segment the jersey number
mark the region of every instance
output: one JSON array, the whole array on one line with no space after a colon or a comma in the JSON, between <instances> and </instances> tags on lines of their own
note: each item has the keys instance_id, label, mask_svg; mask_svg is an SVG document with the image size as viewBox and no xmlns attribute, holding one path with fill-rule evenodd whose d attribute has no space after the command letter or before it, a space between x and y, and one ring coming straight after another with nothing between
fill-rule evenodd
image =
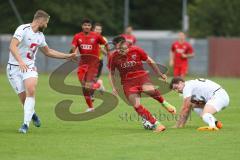
<instances>
[{"instance_id":1,"label":"jersey number","mask_svg":"<svg viewBox=\"0 0 240 160\"><path fill-rule=\"evenodd\" d=\"M27 58L31 60L34 58L37 48L37 44L36 43L32 43L30 46L30 52L27 53Z\"/></svg>"},{"instance_id":2,"label":"jersey number","mask_svg":"<svg viewBox=\"0 0 240 160\"><path fill-rule=\"evenodd\" d=\"M206 79L202 78L198 78L198 81L205 82L206 82Z\"/></svg>"}]
</instances>

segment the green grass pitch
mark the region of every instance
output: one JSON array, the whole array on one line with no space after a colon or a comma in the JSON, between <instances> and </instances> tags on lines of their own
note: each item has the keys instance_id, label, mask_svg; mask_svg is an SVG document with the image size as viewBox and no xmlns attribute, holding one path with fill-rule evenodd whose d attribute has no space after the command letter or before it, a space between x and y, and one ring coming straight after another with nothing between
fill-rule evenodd
<instances>
[{"instance_id":1,"label":"green grass pitch","mask_svg":"<svg viewBox=\"0 0 240 160\"><path fill-rule=\"evenodd\" d=\"M28 159L35 160L67 160L80 159L103 160L124 160L128 159L133 160L153 160L157 159L186 160L238 160L240 156L240 106L239 79L229 78L209 78L219 83L227 90L230 96L230 106L215 116L224 123L223 129L218 132L200 132L196 131L197 127L205 125L195 113L192 113L191 118L185 129L177 129L171 128L176 122L172 119L162 121L169 128L163 133L157 134L143 129L141 124L136 117L132 108L120 100L117 108L111 112L101 117L89 121L79 122L70 122L62 121L56 117L54 110L56 104L61 100L68 98L74 100L74 104L71 108L72 112L80 112L86 110L86 105L84 99L80 97L58 93L51 89L48 84L48 75L40 75L36 99L36 110L42 120L42 124L41 128L35 128L32 124L28 134L24 135L18 133L17 131L22 122L23 112L19 101L9 84L5 74L0 74L0 160L24 160ZM154 113L160 112L168 114L157 102L150 98L146 98L141 102ZM164 95L167 100L176 106L179 112L181 98L177 93L169 93ZM66 81L79 85L76 77L72 76ZM106 76L103 77L107 89L111 90ZM100 101L95 102L100 104ZM122 116L127 114L128 116Z\"/></svg>"}]
</instances>

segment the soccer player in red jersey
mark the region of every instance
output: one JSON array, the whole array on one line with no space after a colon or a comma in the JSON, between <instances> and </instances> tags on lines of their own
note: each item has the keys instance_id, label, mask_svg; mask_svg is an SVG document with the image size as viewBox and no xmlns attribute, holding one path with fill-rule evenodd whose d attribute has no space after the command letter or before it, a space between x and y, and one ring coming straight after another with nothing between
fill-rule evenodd
<instances>
[{"instance_id":1,"label":"soccer player in red jersey","mask_svg":"<svg viewBox=\"0 0 240 160\"><path fill-rule=\"evenodd\" d=\"M104 45L108 48L107 42L104 39L100 34L91 31L92 26L92 22L88 19L84 19L82 22L82 32L75 34L72 41L72 47L71 52L76 52L77 47L80 53L80 58L78 70L78 78L81 83L83 88L83 92L88 108L86 111L94 111L93 103L91 97L93 91L101 86L97 81L96 83L96 77L98 72L99 62L99 49L100 51L99 45Z\"/></svg>"},{"instance_id":2,"label":"soccer player in red jersey","mask_svg":"<svg viewBox=\"0 0 240 160\"><path fill-rule=\"evenodd\" d=\"M162 104L162 106L170 112L175 115L176 111L175 107L170 104L163 98L158 90L156 90L151 82L147 71L143 67L142 61L147 62L152 68L163 80L167 80L167 76L160 71L156 64L147 54L144 50L139 47L135 46L129 46L126 41L123 37L120 36L113 39L113 42L116 48L116 50L109 56L108 63L108 67L110 71L109 78L113 88L113 93L117 94L113 84L114 80L115 68L119 71L124 92L126 97L137 113L143 118L150 122L154 126L156 132L160 132L165 130L165 126L160 123L140 102L140 94L143 92L150 96Z\"/></svg>"},{"instance_id":3,"label":"soccer player in red jersey","mask_svg":"<svg viewBox=\"0 0 240 160\"><path fill-rule=\"evenodd\" d=\"M178 35L178 41L174 42L171 47L170 54L170 61L169 65L172 67L173 66L174 77L179 77L177 76L184 77L185 77L188 71L188 59L194 57L194 51L192 47L189 43L185 41L186 37L184 33L182 32L181 31Z\"/></svg>"},{"instance_id":4,"label":"soccer player in red jersey","mask_svg":"<svg viewBox=\"0 0 240 160\"><path fill-rule=\"evenodd\" d=\"M136 41L136 37L132 34L133 30L132 26L127 26L124 33L120 35L121 37L125 38L125 39L128 43L130 45L135 45Z\"/></svg>"}]
</instances>

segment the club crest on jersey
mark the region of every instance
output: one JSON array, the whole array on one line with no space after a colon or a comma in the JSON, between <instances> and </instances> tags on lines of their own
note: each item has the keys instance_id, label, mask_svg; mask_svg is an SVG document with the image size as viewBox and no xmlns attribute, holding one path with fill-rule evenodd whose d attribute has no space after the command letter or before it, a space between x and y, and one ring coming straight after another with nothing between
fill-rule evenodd
<instances>
[{"instance_id":1,"label":"club crest on jersey","mask_svg":"<svg viewBox=\"0 0 240 160\"><path fill-rule=\"evenodd\" d=\"M81 43L82 43L82 39L78 39L78 42Z\"/></svg>"},{"instance_id":2,"label":"club crest on jersey","mask_svg":"<svg viewBox=\"0 0 240 160\"><path fill-rule=\"evenodd\" d=\"M136 60L136 54L134 54L131 56L133 60Z\"/></svg>"},{"instance_id":3,"label":"club crest on jersey","mask_svg":"<svg viewBox=\"0 0 240 160\"><path fill-rule=\"evenodd\" d=\"M94 43L95 39L93 38L91 38L90 41L92 43Z\"/></svg>"}]
</instances>

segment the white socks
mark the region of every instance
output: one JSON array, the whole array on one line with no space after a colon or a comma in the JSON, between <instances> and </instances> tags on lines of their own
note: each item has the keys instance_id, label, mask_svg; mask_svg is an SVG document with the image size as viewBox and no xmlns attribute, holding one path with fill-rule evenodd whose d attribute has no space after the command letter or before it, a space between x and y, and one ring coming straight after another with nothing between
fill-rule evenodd
<instances>
[{"instance_id":1,"label":"white socks","mask_svg":"<svg viewBox=\"0 0 240 160\"><path fill-rule=\"evenodd\" d=\"M25 123L28 127L32 119L32 116L35 111L34 112L35 101L35 97L26 97L24 105L24 125Z\"/></svg>"},{"instance_id":2,"label":"white socks","mask_svg":"<svg viewBox=\"0 0 240 160\"><path fill-rule=\"evenodd\" d=\"M203 121L209 125L209 127L213 127L212 128L216 127L215 123L216 119L215 118L212 114L208 113L204 113L202 117Z\"/></svg>"}]
</instances>

